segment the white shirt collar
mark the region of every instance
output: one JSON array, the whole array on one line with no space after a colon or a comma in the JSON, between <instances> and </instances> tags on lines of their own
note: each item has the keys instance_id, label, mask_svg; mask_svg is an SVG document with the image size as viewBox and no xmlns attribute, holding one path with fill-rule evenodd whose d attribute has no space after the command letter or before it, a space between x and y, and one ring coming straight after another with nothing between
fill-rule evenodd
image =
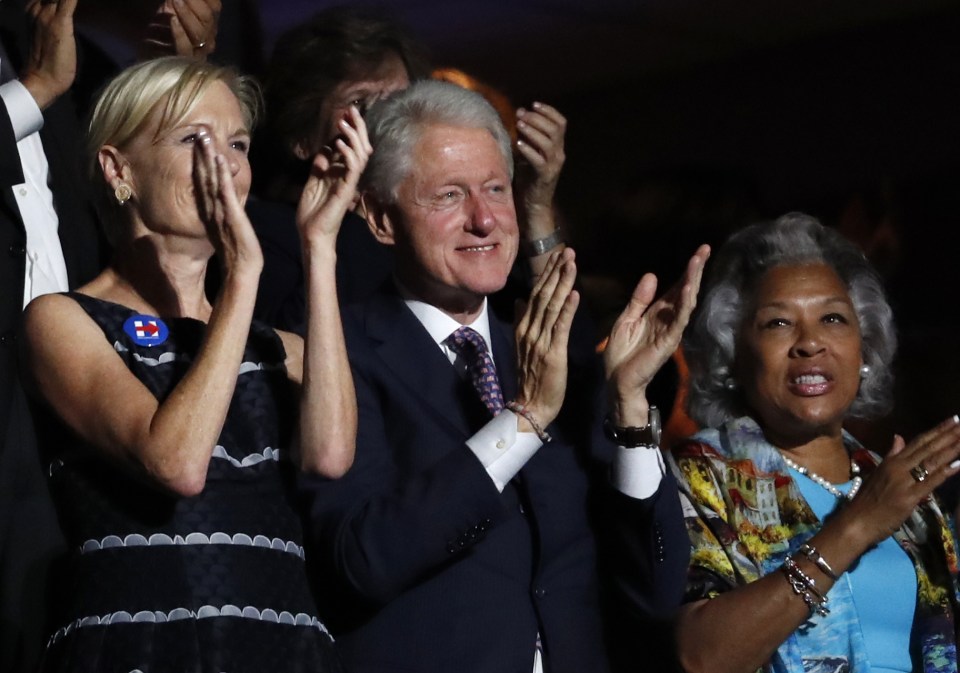
<instances>
[{"instance_id":1,"label":"white shirt collar","mask_svg":"<svg viewBox=\"0 0 960 673\"><path fill-rule=\"evenodd\" d=\"M463 325L435 306L414 298L408 290L400 283L396 282L399 291L405 303L424 327L438 346L452 359L452 353L444 342L454 331ZM481 311L476 320L467 326L478 332L486 342L489 352L493 357L493 348L490 330L487 299L484 298Z\"/></svg>"}]
</instances>

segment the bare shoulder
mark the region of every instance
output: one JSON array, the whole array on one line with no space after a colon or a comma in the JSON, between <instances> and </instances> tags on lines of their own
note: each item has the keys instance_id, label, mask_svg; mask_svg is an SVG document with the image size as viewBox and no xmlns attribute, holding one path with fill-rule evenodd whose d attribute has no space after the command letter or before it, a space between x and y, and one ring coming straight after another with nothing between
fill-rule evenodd
<instances>
[{"instance_id":1,"label":"bare shoulder","mask_svg":"<svg viewBox=\"0 0 960 673\"><path fill-rule=\"evenodd\" d=\"M304 347L302 338L296 334L278 329L276 332L283 344L285 350L286 356L284 363L287 371L288 377L292 382L298 385L302 384L303 362Z\"/></svg>"},{"instance_id":2,"label":"bare shoulder","mask_svg":"<svg viewBox=\"0 0 960 673\"><path fill-rule=\"evenodd\" d=\"M21 349L28 379L43 379L48 376L67 375L75 370L78 361L86 362L89 369L90 358L103 358L116 355L104 337L101 329L75 300L61 294L49 294L33 299L25 310L23 320L23 337Z\"/></svg>"},{"instance_id":3,"label":"bare shoulder","mask_svg":"<svg viewBox=\"0 0 960 673\"><path fill-rule=\"evenodd\" d=\"M24 346L31 352L44 352L61 348L83 348L86 344L85 336L95 332L102 333L94 321L75 300L60 294L47 294L39 297L30 302L24 311L23 324Z\"/></svg>"}]
</instances>

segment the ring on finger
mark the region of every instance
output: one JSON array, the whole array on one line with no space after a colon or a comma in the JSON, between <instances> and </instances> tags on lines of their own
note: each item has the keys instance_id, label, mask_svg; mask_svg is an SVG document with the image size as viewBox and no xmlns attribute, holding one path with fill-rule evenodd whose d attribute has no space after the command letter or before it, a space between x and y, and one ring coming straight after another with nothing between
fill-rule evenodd
<instances>
[{"instance_id":1,"label":"ring on finger","mask_svg":"<svg viewBox=\"0 0 960 673\"><path fill-rule=\"evenodd\" d=\"M909 470L910 474L917 483L923 482L929 475L928 470L924 467L922 463L920 463Z\"/></svg>"}]
</instances>

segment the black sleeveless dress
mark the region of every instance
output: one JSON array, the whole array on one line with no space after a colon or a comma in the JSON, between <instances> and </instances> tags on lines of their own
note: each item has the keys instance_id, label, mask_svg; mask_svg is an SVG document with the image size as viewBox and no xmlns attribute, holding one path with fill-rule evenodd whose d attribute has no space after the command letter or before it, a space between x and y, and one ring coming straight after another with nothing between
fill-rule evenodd
<instances>
[{"instance_id":1,"label":"black sleeveless dress","mask_svg":"<svg viewBox=\"0 0 960 673\"><path fill-rule=\"evenodd\" d=\"M283 368L284 348L273 330L257 322L251 329L227 418L212 457L204 490L195 497L174 497L139 479L88 447L54 418L41 419L43 455L50 463L49 484L71 551L56 581L61 614L50 639L42 668L43 672L154 673L328 672L340 670L329 634L317 615L306 577L301 526L292 497L295 471L286 454L297 406ZM131 330L136 312L122 306L74 293L69 295L92 317L128 368L161 402L186 373L201 343L206 325L190 318L158 321L169 333L160 345L137 345L144 333Z\"/></svg>"}]
</instances>

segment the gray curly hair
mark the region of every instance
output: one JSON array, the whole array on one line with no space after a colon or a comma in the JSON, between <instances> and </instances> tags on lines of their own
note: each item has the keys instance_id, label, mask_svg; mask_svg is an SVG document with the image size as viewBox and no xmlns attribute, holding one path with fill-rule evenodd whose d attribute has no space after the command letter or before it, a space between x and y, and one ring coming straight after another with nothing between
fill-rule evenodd
<instances>
[{"instance_id":1,"label":"gray curly hair","mask_svg":"<svg viewBox=\"0 0 960 673\"><path fill-rule=\"evenodd\" d=\"M862 378L858 393L848 413L853 417L870 418L886 412L892 404L892 363L897 347L892 310L887 301L879 276L860 250L836 231L826 228L815 219L802 213L790 213L770 222L750 226L731 236L716 255L697 310L683 343L691 374L688 412L695 421L706 427L714 427L749 411L742 390L728 384L733 373L738 336L761 276L769 269L783 265L822 263L831 267L845 284L859 322L863 363L869 366L869 373Z\"/></svg>"}]
</instances>

